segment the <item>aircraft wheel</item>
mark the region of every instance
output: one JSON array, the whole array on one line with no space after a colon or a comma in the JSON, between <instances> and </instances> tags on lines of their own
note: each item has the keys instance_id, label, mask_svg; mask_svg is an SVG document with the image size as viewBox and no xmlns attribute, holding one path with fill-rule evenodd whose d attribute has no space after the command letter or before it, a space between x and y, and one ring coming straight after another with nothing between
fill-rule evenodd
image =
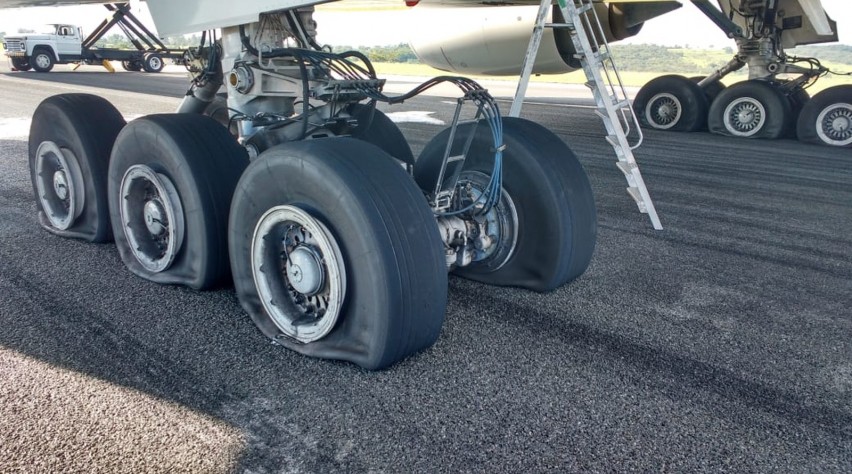
<instances>
[{"instance_id":1,"label":"aircraft wheel","mask_svg":"<svg viewBox=\"0 0 852 474\"><path fill-rule=\"evenodd\" d=\"M724 90L727 87L720 81L716 81L711 83L702 89L707 99L707 103L710 104L720 92ZM693 76L688 79L697 84L704 79L704 76Z\"/></svg>"},{"instance_id":2,"label":"aircraft wheel","mask_svg":"<svg viewBox=\"0 0 852 474\"><path fill-rule=\"evenodd\" d=\"M343 137L282 144L264 151L248 168L238 184L230 214L229 246L235 287L242 306L265 335L287 347L308 356L346 360L370 370L381 369L433 344L439 335L445 313L447 293L447 275L443 248L434 218L419 189L401 167L375 146L352 138Z\"/></svg>"},{"instance_id":3,"label":"aircraft wheel","mask_svg":"<svg viewBox=\"0 0 852 474\"><path fill-rule=\"evenodd\" d=\"M128 124L116 140L109 167L109 207L116 244L126 266L136 275L158 283L183 285L198 289L209 288L223 283L230 276L227 252L227 221L231 199L238 180L248 161L245 152L218 123L207 117L193 114L165 114L143 117Z\"/></svg>"},{"instance_id":4,"label":"aircraft wheel","mask_svg":"<svg viewBox=\"0 0 852 474\"><path fill-rule=\"evenodd\" d=\"M28 58L11 58L12 68L13 71L29 71L32 67L29 62Z\"/></svg>"},{"instance_id":5,"label":"aircraft wheel","mask_svg":"<svg viewBox=\"0 0 852 474\"><path fill-rule=\"evenodd\" d=\"M50 51L44 48L36 48L30 61L31 65L35 71L45 73L50 71L53 69L55 62L53 55Z\"/></svg>"},{"instance_id":6,"label":"aircraft wheel","mask_svg":"<svg viewBox=\"0 0 852 474\"><path fill-rule=\"evenodd\" d=\"M78 238L91 242L106 242L112 239L107 200L107 173L112 145L125 123L121 114L105 99L91 94L60 94L44 100L37 108L33 116L29 140L29 166L41 224L48 231L66 237Z\"/></svg>"},{"instance_id":7,"label":"aircraft wheel","mask_svg":"<svg viewBox=\"0 0 852 474\"><path fill-rule=\"evenodd\" d=\"M381 111L365 104L356 103L349 106L348 111L351 116L358 121L358 127L353 130L352 137L371 143L405 164L413 166L415 160L408 142L397 125L386 115Z\"/></svg>"},{"instance_id":8,"label":"aircraft wheel","mask_svg":"<svg viewBox=\"0 0 852 474\"><path fill-rule=\"evenodd\" d=\"M703 129L706 123L706 116L708 104L704 91L693 82L685 77L676 75L667 75L653 79L640 89L633 102L633 106L642 124L647 127L660 130L683 131L697 131Z\"/></svg>"},{"instance_id":9,"label":"aircraft wheel","mask_svg":"<svg viewBox=\"0 0 852 474\"><path fill-rule=\"evenodd\" d=\"M801 141L810 143L842 147L852 147L852 85L839 85L824 90L818 93L805 104L798 118L797 127L798 136Z\"/></svg>"},{"instance_id":10,"label":"aircraft wheel","mask_svg":"<svg viewBox=\"0 0 852 474\"><path fill-rule=\"evenodd\" d=\"M164 67L164 62L162 58L159 54L155 53L147 53L143 56L143 60L141 65L145 72L150 73L157 73L161 72Z\"/></svg>"},{"instance_id":11,"label":"aircraft wheel","mask_svg":"<svg viewBox=\"0 0 852 474\"><path fill-rule=\"evenodd\" d=\"M503 198L492 219L500 230L498 249L493 256L453 271L460 276L494 285L523 287L537 291L552 290L580 276L589 265L596 242L596 209L589 180L579 160L561 139L540 125L520 118L503 118L503 137L506 148L503 154ZM484 177L491 176L494 156L491 130L482 121L477 128L461 177L477 188L477 175ZM415 164L415 179L422 189L433 192L450 132L447 128L428 143ZM473 124L458 127L452 153L460 154Z\"/></svg>"},{"instance_id":12,"label":"aircraft wheel","mask_svg":"<svg viewBox=\"0 0 852 474\"><path fill-rule=\"evenodd\" d=\"M724 135L753 138L766 138L773 139L782 137L789 129L792 113L790 101L777 87L765 81L749 80L732 85L721 92L711 106L708 121L708 127L711 132Z\"/></svg>"}]
</instances>

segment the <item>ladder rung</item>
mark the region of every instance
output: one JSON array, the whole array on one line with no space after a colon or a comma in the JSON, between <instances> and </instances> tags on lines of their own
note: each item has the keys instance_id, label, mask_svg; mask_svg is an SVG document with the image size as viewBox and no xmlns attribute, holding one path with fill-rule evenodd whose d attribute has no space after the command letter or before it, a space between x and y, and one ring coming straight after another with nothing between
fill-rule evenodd
<instances>
[{"instance_id":1,"label":"ladder rung","mask_svg":"<svg viewBox=\"0 0 852 474\"><path fill-rule=\"evenodd\" d=\"M545 23L544 27L548 28L559 29L565 28L566 29L574 29L574 25L573 23L569 23L565 22L567 23Z\"/></svg>"},{"instance_id":2,"label":"ladder rung","mask_svg":"<svg viewBox=\"0 0 852 474\"><path fill-rule=\"evenodd\" d=\"M637 205L641 213L647 213L647 208L645 203L638 188L634 186L626 188L629 195L633 198Z\"/></svg>"},{"instance_id":3,"label":"ladder rung","mask_svg":"<svg viewBox=\"0 0 852 474\"><path fill-rule=\"evenodd\" d=\"M450 163L458 161L465 160L466 156L462 154L463 155L457 155L448 157L447 162L448 163Z\"/></svg>"},{"instance_id":4,"label":"ladder rung","mask_svg":"<svg viewBox=\"0 0 852 474\"><path fill-rule=\"evenodd\" d=\"M633 178L633 169L639 168L635 164L624 161L618 161L616 164L619 169L624 173L627 178Z\"/></svg>"},{"instance_id":5,"label":"ladder rung","mask_svg":"<svg viewBox=\"0 0 852 474\"><path fill-rule=\"evenodd\" d=\"M590 3L586 4L584 4L578 7L577 8L577 12L581 14L586 12L592 9L593 5Z\"/></svg>"}]
</instances>

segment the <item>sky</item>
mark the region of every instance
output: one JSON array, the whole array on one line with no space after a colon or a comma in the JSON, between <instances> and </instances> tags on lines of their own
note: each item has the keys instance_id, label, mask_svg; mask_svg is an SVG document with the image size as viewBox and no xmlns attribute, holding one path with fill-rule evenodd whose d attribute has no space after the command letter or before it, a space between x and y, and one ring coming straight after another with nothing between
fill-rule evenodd
<instances>
[{"instance_id":1,"label":"sky","mask_svg":"<svg viewBox=\"0 0 852 474\"><path fill-rule=\"evenodd\" d=\"M319 24L319 42L324 43L355 46L387 45L407 42L407 33L416 19L416 9L397 8L377 11L343 11L339 8L325 9L321 6L315 17ZM688 1L684 0L684 6L678 10L649 21L638 35L624 42L631 43L649 43L667 45L687 45L700 48L733 46L733 42L726 37ZM70 23L83 26L85 32L91 31L105 17L106 11L101 5L67 7L42 7L0 10L0 30L10 34L21 28L40 30L40 26L50 23ZM852 0L823 0L823 4L830 17L838 22L839 38L841 43L852 44ZM143 2L131 0L132 9L148 27L154 26Z\"/></svg>"}]
</instances>

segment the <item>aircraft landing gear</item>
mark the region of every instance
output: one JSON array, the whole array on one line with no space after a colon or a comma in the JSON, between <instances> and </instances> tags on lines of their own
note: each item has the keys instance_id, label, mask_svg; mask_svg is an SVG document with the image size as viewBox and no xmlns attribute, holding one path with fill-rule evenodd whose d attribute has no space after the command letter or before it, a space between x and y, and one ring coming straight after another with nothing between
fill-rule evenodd
<instances>
[{"instance_id":1,"label":"aircraft landing gear","mask_svg":"<svg viewBox=\"0 0 852 474\"><path fill-rule=\"evenodd\" d=\"M106 193L107 171L111 147L125 122L119 111L103 98L86 94L63 94L48 98L39 105L34 114L29 139L29 165L42 226L50 232L66 237L78 238L91 242L106 242L112 239Z\"/></svg>"},{"instance_id":2,"label":"aircraft landing gear","mask_svg":"<svg viewBox=\"0 0 852 474\"><path fill-rule=\"evenodd\" d=\"M841 85L826 89L816 95L804 105L799 116L797 126L797 133L800 140L811 143L843 147L852 147L852 85Z\"/></svg>"},{"instance_id":3,"label":"aircraft landing gear","mask_svg":"<svg viewBox=\"0 0 852 474\"><path fill-rule=\"evenodd\" d=\"M185 285L197 289L210 288L221 284L229 278L227 250L227 220L232 195L238 179L249 162L245 152L219 123L208 117L192 114L165 114L144 117L133 121L125 127L116 140L109 166L109 209L116 245L125 264L137 276L160 283Z\"/></svg>"},{"instance_id":4,"label":"aircraft landing gear","mask_svg":"<svg viewBox=\"0 0 852 474\"><path fill-rule=\"evenodd\" d=\"M447 298L447 274L442 246L431 210L413 181L392 157L371 144L351 138L329 138L278 145L262 153L245 171L234 197L230 218L229 243L234 282L242 306L265 335L291 349L309 356L347 360L371 370L382 368L433 344L441 331Z\"/></svg>"},{"instance_id":5,"label":"aircraft landing gear","mask_svg":"<svg viewBox=\"0 0 852 474\"><path fill-rule=\"evenodd\" d=\"M677 75L667 75L653 79L640 89L633 103L633 107L642 124L648 127L660 130L683 131L691 132L703 129L705 125L708 107L708 102L706 94L693 80Z\"/></svg>"},{"instance_id":6,"label":"aircraft landing gear","mask_svg":"<svg viewBox=\"0 0 852 474\"><path fill-rule=\"evenodd\" d=\"M586 174L576 157L563 141L541 125L519 118L503 118L503 133L506 149L503 154L503 199L492 211L474 219L480 221L473 233L487 242L475 241L473 248L462 248L459 252L468 252L471 262L454 270L459 275L489 284L522 287L538 291L550 291L576 278L584 272L590 262L596 240L596 212L591 188ZM492 136L487 126L479 124L459 178L463 189L469 188L475 201L485 184L477 176L487 177L493 166ZM415 178L423 190L434 189L450 133L447 129L427 144L415 165ZM452 154L463 147L473 125L458 126ZM454 224L449 220L447 227L470 229L471 222ZM446 177L456 170L448 169Z\"/></svg>"},{"instance_id":7,"label":"aircraft landing gear","mask_svg":"<svg viewBox=\"0 0 852 474\"><path fill-rule=\"evenodd\" d=\"M709 131L718 134L741 137L774 139L783 137L790 131L793 121L791 102L776 86L765 81L751 80L732 85L721 92L711 104L708 120Z\"/></svg>"}]
</instances>

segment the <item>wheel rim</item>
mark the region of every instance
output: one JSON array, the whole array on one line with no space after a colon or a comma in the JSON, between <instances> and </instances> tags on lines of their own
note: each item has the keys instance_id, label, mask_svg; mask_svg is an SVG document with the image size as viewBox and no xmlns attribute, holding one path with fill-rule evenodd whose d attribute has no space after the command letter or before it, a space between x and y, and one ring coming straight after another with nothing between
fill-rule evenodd
<instances>
[{"instance_id":1,"label":"wheel rim","mask_svg":"<svg viewBox=\"0 0 852 474\"><path fill-rule=\"evenodd\" d=\"M816 129L818 137L825 143L837 146L847 146L852 144L852 105L845 103L837 103L829 106L823 109L818 116L816 122Z\"/></svg>"},{"instance_id":2,"label":"wheel rim","mask_svg":"<svg viewBox=\"0 0 852 474\"><path fill-rule=\"evenodd\" d=\"M724 112L724 125L727 131L733 135L737 136L746 137L752 136L760 131L766 122L766 111L764 106L759 100L749 97L741 97L731 102L726 108Z\"/></svg>"},{"instance_id":3,"label":"wheel rim","mask_svg":"<svg viewBox=\"0 0 852 474\"><path fill-rule=\"evenodd\" d=\"M287 336L303 343L309 343L321 339L332 331L340 315L346 292L345 269L341 251L333 235L323 223L297 207L285 205L271 208L260 219L255 229L252 242L252 273L261 303L275 325Z\"/></svg>"},{"instance_id":4,"label":"wheel rim","mask_svg":"<svg viewBox=\"0 0 852 474\"><path fill-rule=\"evenodd\" d=\"M162 272L170 267L179 251L183 240L184 228L184 216L179 196L172 182L165 176L144 165L134 165L127 170L121 182L121 200L120 215L124 232L130 248L138 262L147 270L153 273Z\"/></svg>"},{"instance_id":5,"label":"wheel rim","mask_svg":"<svg viewBox=\"0 0 852 474\"><path fill-rule=\"evenodd\" d=\"M157 70L161 68L162 66L162 61L159 57L155 56L151 56L148 60L149 68L153 70Z\"/></svg>"},{"instance_id":6,"label":"wheel rim","mask_svg":"<svg viewBox=\"0 0 852 474\"><path fill-rule=\"evenodd\" d=\"M39 200L46 216L51 225L58 229L67 230L80 215L84 206L85 195L83 177L77 158L71 151L65 148L61 148L54 142L46 141L40 144L36 152L35 179Z\"/></svg>"},{"instance_id":7,"label":"wheel rim","mask_svg":"<svg viewBox=\"0 0 852 474\"><path fill-rule=\"evenodd\" d=\"M51 65L51 61L50 57L46 54L44 53L39 53L35 58L35 64L39 66L41 68L47 68Z\"/></svg>"},{"instance_id":8,"label":"wheel rim","mask_svg":"<svg viewBox=\"0 0 852 474\"><path fill-rule=\"evenodd\" d=\"M670 93L659 93L651 98L645 110L645 117L647 122L653 127L659 129L667 129L671 128L677 124L682 116L683 110L682 104L676 96Z\"/></svg>"},{"instance_id":9,"label":"wheel rim","mask_svg":"<svg viewBox=\"0 0 852 474\"><path fill-rule=\"evenodd\" d=\"M516 207L508 192L502 188L501 200L485 214L473 216L480 225L480 229L484 229L485 235L481 236L473 256L472 261L479 265L487 265L491 271L495 271L505 265L513 254L517 244L518 232L518 216ZM481 197L491 178L482 172L467 171L460 174L459 183L461 191L469 193L469 202L475 202Z\"/></svg>"}]
</instances>

